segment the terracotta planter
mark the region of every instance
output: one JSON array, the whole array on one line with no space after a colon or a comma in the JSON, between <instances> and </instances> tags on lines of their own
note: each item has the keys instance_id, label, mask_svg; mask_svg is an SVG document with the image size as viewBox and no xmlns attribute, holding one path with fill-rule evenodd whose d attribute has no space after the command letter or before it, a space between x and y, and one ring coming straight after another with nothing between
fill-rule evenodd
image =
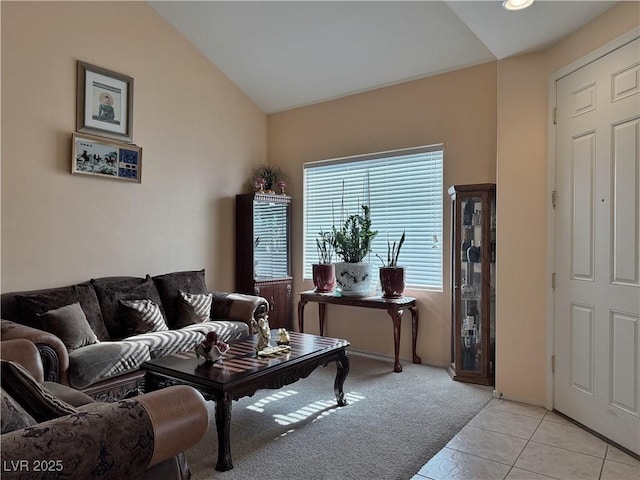
<instances>
[{"instance_id":1,"label":"terracotta planter","mask_svg":"<svg viewBox=\"0 0 640 480\"><path fill-rule=\"evenodd\" d=\"M329 293L333 291L336 285L335 266L334 264L312 264L312 275L316 293Z\"/></svg>"},{"instance_id":2,"label":"terracotta planter","mask_svg":"<svg viewBox=\"0 0 640 480\"><path fill-rule=\"evenodd\" d=\"M382 295L385 298L399 298L403 297L405 285L405 267L380 267L379 272Z\"/></svg>"}]
</instances>

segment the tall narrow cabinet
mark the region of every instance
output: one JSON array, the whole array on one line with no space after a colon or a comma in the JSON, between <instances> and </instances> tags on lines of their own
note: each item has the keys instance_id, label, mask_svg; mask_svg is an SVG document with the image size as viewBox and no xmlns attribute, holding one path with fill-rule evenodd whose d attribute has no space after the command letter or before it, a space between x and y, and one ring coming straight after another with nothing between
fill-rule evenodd
<instances>
[{"instance_id":1,"label":"tall narrow cabinet","mask_svg":"<svg viewBox=\"0 0 640 480\"><path fill-rule=\"evenodd\" d=\"M456 380L485 385L493 385L495 377L494 371L495 351L495 277L496 227L496 184L475 184L473 185L455 185L449 188L452 205L452 245L451 249L452 263L451 267L452 289L452 341L450 375Z\"/></svg>"},{"instance_id":2,"label":"tall narrow cabinet","mask_svg":"<svg viewBox=\"0 0 640 480\"><path fill-rule=\"evenodd\" d=\"M291 197L284 195L260 193L250 193L236 195L236 257L235 262L236 290L240 293L258 295L266 298L270 303L269 322L272 328L291 328L292 302L292 286L290 240L290 215Z\"/></svg>"}]
</instances>

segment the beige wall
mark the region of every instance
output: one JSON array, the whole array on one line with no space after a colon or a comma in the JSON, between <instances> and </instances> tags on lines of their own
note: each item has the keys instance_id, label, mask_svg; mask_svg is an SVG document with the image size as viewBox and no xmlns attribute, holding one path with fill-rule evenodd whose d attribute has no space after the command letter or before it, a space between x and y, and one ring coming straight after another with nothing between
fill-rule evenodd
<instances>
[{"instance_id":1,"label":"beige wall","mask_svg":"<svg viewBox=\"0 0 640 480\"><path fill-rule=\"evenodd\" d=\"M551 392L547 385L549 363L548 318L550 272L547 266L550 253L547 242L549 228L548 207L550 202L548 160L549 97L548 84L551 74L638 26L640 22L640 5L636 2L622 2L591 23L573 34L545 52L517 57L498 62L498 111L497 172L498 194L497 269L497 307L496 388L510 398L545 404Z\"/></svg>"},{"instance_id":2,"label":"beige wall","mask_svg":"<svg viewBox=\"0 0 640 480\"><path fill-rule=\"evenodd\" d=\"M207 268L207 282L211 288L232 289L234 285L234 196L245 187L244 183L257 165L266 161L267 120L265 115L236 87L144 2L2 2L2 291L63 285L105 275L145 275L185 269ZM76 59L134 77L134 142L143 147L142 185L105 179L70 175L71 134L75 129Z\"/></svg>"},{"instance_id":3,"label":"beige wall","mask_svg":"<svg viewBox=\"0 0 640 480\"><path fill-rule=\"evenodd\" d=\"M304 162L439 143L444 143L445 220L450 216L449 199L445 189L453 183L479 183L495 181L496 98L497 64L493 62L463 70L432 77L269 116L269 161L279 165L292 180L289 190L294 200L292 209L294 298L296 304L296 292L313 288L311 281L302 281L302 166ZM444 236L444 292L406 291L417 298L421 321L418 336L418 353L425 363L444 365L450 360L449 239L449 222L445 221ZM393 356L392 324L387 312L330 306L325 334L349 339L355 349ZM411 358L411 322L407 312L404 319L401 335L401 357ZM308 304L305 311L305 331L318 332L316 304Z\"/></svg>"}]
</instances>

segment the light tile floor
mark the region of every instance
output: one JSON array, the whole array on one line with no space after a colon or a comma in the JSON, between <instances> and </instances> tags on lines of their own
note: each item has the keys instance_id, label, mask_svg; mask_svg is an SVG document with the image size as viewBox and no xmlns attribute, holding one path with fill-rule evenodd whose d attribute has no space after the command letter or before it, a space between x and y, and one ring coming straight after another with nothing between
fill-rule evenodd
<instances>
[{"instance_id":1,"label":"light tile floor","mask_svg":"<svg viewBox=\"0 0 640 480\"><path fill-rule=\"evenodd\" d=\"M412 480L574 480L640 480L640 461L610 445L560 416L539 407L493 398L446 446L422 467Z\"/></svg>"}]
</instances>

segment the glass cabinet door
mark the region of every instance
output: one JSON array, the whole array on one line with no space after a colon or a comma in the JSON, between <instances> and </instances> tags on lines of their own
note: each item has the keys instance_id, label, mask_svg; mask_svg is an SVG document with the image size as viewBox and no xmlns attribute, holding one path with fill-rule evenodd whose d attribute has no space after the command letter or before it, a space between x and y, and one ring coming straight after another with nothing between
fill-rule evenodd
<instances>
[{"instance_id":1,"label":"glass cabinet door","mask_svg":"<svg viewBox=\"0 0 640 480\"><path fill-rule=\"evenodd\" d=\"M461 315L460 332L462 353L461 358L462 370L480 371L482 363L481 358L483 353L481 344L482 334L483 315L481 302L482 282L482 265L480 261L482 244L480 219L483 213L482 208L482 199L478 197L467 197L463 202L459 202L460 214L462 221L462 230L460 250L461 261L460 268Z\"/></svg>"},{"instance_id":2,"label":"glass cabinet door","mask_svg":"<svg viewBox=\"0 0 640 480\"><path fill-rule=\"evenodd\" d=\"M256 201L254 207L254 224L253 228L254 236L254 278L281 278L289 276L288 237L288 214L289 204Z\"/></svg>"}]
</instances>

